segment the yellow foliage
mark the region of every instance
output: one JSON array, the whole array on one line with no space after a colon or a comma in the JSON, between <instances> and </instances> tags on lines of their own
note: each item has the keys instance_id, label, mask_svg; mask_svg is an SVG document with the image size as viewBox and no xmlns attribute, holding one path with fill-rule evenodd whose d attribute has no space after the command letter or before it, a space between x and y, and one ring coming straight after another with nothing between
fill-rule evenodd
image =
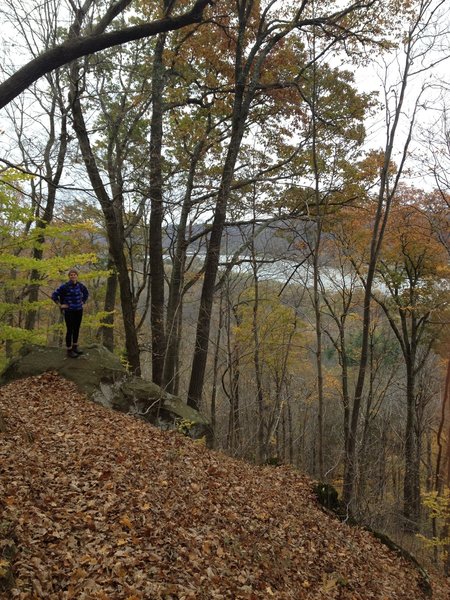
<instances>
[{"instance_id":1,"label":"yellow foliage","mask_svg":"<svg viewBox=\"0 0 450 600\"><path fill-rule=\"evenodd\" d=\"M450 487L444 487L443 491L440 493L433 491L422 494L422 504L428 509L430 518L440 521L445 525L450 517ZM419 534L417 536L427 548L444 548L450 546L450 536L445 536L433 537L429 538L423 535Z\"/></svg>"},{"instance_id":2,"label":"yellow foliage","mask_svg":"<svg viewBox=\"0 0 450 600\"><path fill-rule=\"evenodd\" d=\"M295 364L300 365L300 360L304 352L304 329L293 308L284 304L279 296L267 289L255 306L254 290L250 287L241 297L241 301L239 313L240 323L234 329L236 340L240 347L242 359L251 363L257 343L261 366L279 373L285 364L291 367Z\"/></svg>"},{"instance_id":3,"label":"yellow foliage","mask_svg":"<svg viewBox=\"0 0 450 600\"><path fill-rule=\"evenodd\" d=\"M431 518L444 518L449 516L450 512L450 488L446 487L440 495L437 491L427 492L422 495L422 502L425 507L429 510Z\"/></svg>"}]
</instances>

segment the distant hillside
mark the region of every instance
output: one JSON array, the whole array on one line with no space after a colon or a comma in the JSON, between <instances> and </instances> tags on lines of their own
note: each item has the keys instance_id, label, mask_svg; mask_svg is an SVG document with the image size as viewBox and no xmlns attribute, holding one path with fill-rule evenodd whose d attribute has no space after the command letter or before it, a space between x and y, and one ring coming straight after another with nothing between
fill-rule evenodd
<instances>
[{"instance_id":1,"label":"distant hillside","mask_svg":"<svg viewBox=\"0 0 450 600\"><path fill-rule=\"evenodd\" d=\"M229 256L238 251L253 238L256 253L259 257L276 258L284 257L293 259L300 254L294 244L299 241L300 237L307 235L308 229L312 231L314 227L314 223L291 219L284 221L278 220L265 223L259 223L254 226L250 225L230 226L225 227L222 239L221 250L222 254ZM205 241L202 237L189 246L189 252L202 251ZM163 244L167 249L174 234L173 230L168 227ZM190 235L195 239L204 229L204 225L200 224L194 226ZM242 249L241 254L247 256L248 250Z\"/></svg>"},{"instance_id":2,"label":"distant hillside","mask_svg":"<svg viewBox=\"0 0 450 600\"><path fill-rule=\"evenodd\" d=\"M9 384L0 389L0 410L4 418L4 431L0 432L0 562L4 588L0 598L62 600L167 600L260 599L421 600L425 598L418 572L366 532L335 520L318 506L309 480L288 467L256 467L211 451L177 433L163 432L138 420L91 403L78 392L74 384L50 373ZM442 582L433 581L434 599L449 600L450 591Z\"/></svg>"}]
</instances>

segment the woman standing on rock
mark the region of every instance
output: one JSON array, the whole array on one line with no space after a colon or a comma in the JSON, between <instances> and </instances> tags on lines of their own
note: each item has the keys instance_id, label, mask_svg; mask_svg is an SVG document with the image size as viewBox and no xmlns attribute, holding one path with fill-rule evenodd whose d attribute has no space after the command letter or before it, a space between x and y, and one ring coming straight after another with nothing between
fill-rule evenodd
<instances>
[{"instance_id":1,"label":"woman standing on rock","mask_svg":"<svg viewBox=\"0 0 450 600\"><path fill-rule=\"evenodd\" d=\"M83 307L87 300L89 295L87 287L78 281L78 270L72 269L68 272L69 280L56 289L51 296L53 301L58 304L64 316L66 327L66 335L65 339L66 343L67 355L72 358L76 358L82 353L78 348L78 339L83 313Z\"/></svg>"}]
</instances>

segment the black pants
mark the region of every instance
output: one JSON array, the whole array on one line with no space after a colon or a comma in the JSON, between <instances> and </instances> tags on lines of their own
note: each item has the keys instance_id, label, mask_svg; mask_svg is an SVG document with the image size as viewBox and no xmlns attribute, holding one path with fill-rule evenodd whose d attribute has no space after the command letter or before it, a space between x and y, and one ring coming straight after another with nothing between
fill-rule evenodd
<instances>
[{"instance_id":1,"label":"black pants","mask_svg":"<svg viewBox=\"0 0 450 600\"><path fill-rule=\"evenodd\" d=\"M70 348L78 343L79 332L83 314L83 310L64 310L64 316L67 330L66 333L66 347Z\"/></svg>"}]
</instances>

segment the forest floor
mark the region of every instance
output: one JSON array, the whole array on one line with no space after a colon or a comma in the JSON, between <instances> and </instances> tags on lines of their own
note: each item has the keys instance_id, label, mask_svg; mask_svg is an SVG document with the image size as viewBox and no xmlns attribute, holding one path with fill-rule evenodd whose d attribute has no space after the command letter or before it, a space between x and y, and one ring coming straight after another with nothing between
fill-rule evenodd
<instances>
[{"instance_id":1,"label":"forest floor","mask_svg":"<svg viewBox=\"0 0 450 600\"><path fill-rule=\"evenodd\" d=\"M10 562L14 579L11 589L0 592L1 599L147 600L282 599L425 600L419 572L362 529L350 527L327 514L316 501L310 480L289 467L257 467L208 449L179 434L159 430L128 415L117 413L90 402L73 384L52 372L12 383L0 389L0 408L5 426L0 435L0 544L0 566L5 570ZM432 576L433 599L449 600L450 583ZM6 553L7 536L14 541L15 552Z\"/></svg>"}]
</instances>

